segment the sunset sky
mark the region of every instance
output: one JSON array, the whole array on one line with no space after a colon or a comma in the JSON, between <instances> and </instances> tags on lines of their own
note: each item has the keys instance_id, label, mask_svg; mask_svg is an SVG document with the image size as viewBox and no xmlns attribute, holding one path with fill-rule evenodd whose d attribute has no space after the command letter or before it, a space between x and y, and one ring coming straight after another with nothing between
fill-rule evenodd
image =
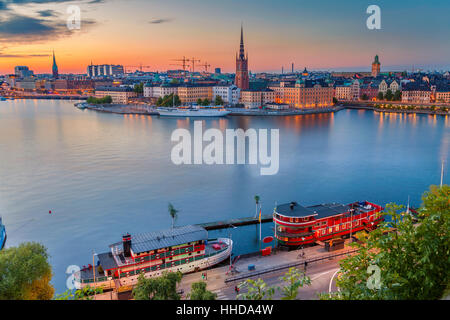
<instances>
[{"instance_id":1,"label":"sunset sky","mask_svg":"<svg viewBox=\"0 0 450 320\"><path fill-rule=\"evenodd\" d=\"M379 54L383 70L411 70L412 66L427 69L450 69L450 18L450 0L411 0L407 1L323 0L317 1L289 0L171 0L0 0L0 73L12 73L15 65L27 65L37 73L51 73L51 54L54 49L60 73L85 73L86 67L92 60L94 64L150 65L149 71L158 71L177 68L171 60L185 56L198 58L210 64L212 68L220 67L226 72L233 72L235 65L234 57L239 46L240 26L243 21L245 43L249 56L249 69L254 72L267 71L280 71L282 65L287 71L293 61L296 69L368 70L375 54ZM366 28L367 6L377 4L381 9L382 30L370 30ZM81 9L81 30L69 31L66 26L67 8L71 5L78 5Z\"/></svg>"}]
</instances>

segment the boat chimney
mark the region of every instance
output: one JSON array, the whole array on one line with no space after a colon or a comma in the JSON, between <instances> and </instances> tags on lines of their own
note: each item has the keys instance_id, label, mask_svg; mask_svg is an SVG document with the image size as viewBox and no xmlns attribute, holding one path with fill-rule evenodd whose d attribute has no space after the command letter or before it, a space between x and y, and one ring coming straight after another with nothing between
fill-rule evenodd
<instances>
[{"instance_id":1,"label":"boat chimney","mask_svg":"<svg viewBox=\"0 0 450 320\"><path fill-rule=\"evenodd\" d=\"M131 255L131 235L128 233L122 237L123 247L124 256L126 257L130 257Z\"/></svg>"},{"instance_id":2,"label":"boat chimney","mask_svg":"<svg viewBox=\"0 0 450 320\"><path fill-rule=\"evenodd\" d=\"M290 205L290 209L293 210L294 210L295 204L296 206L296 202L291 202Z\"/></svg>"}]
</instances>

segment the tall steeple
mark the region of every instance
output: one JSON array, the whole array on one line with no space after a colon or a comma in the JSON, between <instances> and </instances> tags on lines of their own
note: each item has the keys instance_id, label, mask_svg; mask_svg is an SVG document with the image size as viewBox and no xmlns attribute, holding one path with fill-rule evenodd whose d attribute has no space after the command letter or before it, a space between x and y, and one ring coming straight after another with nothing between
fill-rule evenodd
<instances>
[{"instance_id":1,"label":"tall steeple","mask_svg":"<svg viewBox=\"0 0 450 320\"><path fill-rule=\"evenodd\" d=\"M54 50L53 51L53 61L52 72L53 78L58 78L58 68L56 62Z\"/></svg>"},{"instance_id":2,"label":"tall steeple","mask_svg":"<svg viewBox=\"0 0 450 320\"><path fill-rule=\"evenodd\" d=\"M245 57L244 41L243 36L243 26L241 22L241 30L240 47L240 52L239 57L240 59L244 59Z\"/></svg>"},{"instance_id":3,"label":"tall steeple","mask_svg":"<svg viewBox=\"0 0 450 320\"><path fill-rule=\"evenodd\" d=\"M248 53L247 56L245 52L243 32L243 26L241 22L240 48L239 53L239 55L236 54L236 70L235 85L242 90L247 90L249 89L249 85L248 62Z\"/></svg>"}]
</instances>

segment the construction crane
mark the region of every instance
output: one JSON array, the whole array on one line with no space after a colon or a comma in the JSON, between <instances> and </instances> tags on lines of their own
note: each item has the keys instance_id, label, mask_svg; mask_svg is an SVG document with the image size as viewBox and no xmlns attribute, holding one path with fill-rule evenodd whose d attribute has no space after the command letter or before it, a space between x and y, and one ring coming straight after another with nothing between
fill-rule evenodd
<instances>
[{"instance_id":1,"label":"construction crane","mask_svg":"<svg viewBox=\"0 0 450 320\"><path fill-rule=\"evenodd\" d=\"M197 66L204 67L205 68L205 72L208 72L208 69L211 65L206 62L203 64L201 64Z\"/></svg>"},{"instance_id":2,"label":"construction crane","mask_svg":"<svg viewBox=\"0 0 450 320\"><path fill-rule=\"evenodd\" d=\"M199 62L202 61L193 57L192 58L187 60L190 62L191 62L192 73L193 72L195 72L195 63L197 62Z\"/></svg>"},{"instance_id":3,"label":"construction crane","mask_svg":"<svg viewBox=\"0 0 450 320\"><path fill-rule=\"evenodd\" d=\"M171 59L171 61L178 61L182 63L180 64L172 64L170 65L175 65L182 66L183 67L183 71L187 71L186 70L187 63L191 60L187 59L184 55L181 59Z\"/></svg>"},{"instance_id":4,"label":"construction crane","mask_svg":"<svg viewBox=\"0 0 450 320\"><path fill-rule=\"evenodd\" d=\"M139 68L139 71L142 72L144 68L147 69L151 68L151 66L148 66L140 64L141 65L135 66L125 66L125 68Z\"/></svg>"}]
</instances>

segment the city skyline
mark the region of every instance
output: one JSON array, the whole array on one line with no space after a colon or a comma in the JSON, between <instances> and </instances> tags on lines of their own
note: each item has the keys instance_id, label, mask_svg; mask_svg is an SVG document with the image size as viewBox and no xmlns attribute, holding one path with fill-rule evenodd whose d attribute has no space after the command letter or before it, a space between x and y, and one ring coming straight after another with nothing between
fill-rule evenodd
<instances>
[{"instance_id":1,"label":"city skyline","mask_svg":"<svg viewBox=\"0 0 450 320\"><path fill-rule=\"evenodd\" d=\"M146 2L138 0L123 2L112 0L99 1L95 0L77 1L67 0L17 1L0 1L0 74L12 73L15 65L26 65L37 73L52 73L52 51L57 55L59 73L86 73L86 68L92 61L96 64L151 65L150 71L160 71L177 68L172 60L183 56L194 57L210 64L212 69L219 66L224 72L234 72L236 48L239 44L239 30L242 22L245 30L245 45L249 55L249 72L281 72L282 67L288 72L293 62L297 72L306 67L310 70L369 71L374 55L379 54L382 65L381 70L411 70L413 66L427 70L449 70L450 43L444 41L450 29L445 20L450 4L443 1L433 0L433 8L418 1L409 1L407 6L386 1L376 1L381 8L382 30L370 30L366 28L367 8L371 3L351 1L337 4L327 0L320 5L287 1L276 7L269 1L247 1L243 3L233 0L223 3L213 3L197 0L191 1L189 6L178 0L167 3L163 1ZM69 5L79 5L81 10L81 30L69 31L65 25L68 15L65 11Z\"/></svg>"}]
</instances>

